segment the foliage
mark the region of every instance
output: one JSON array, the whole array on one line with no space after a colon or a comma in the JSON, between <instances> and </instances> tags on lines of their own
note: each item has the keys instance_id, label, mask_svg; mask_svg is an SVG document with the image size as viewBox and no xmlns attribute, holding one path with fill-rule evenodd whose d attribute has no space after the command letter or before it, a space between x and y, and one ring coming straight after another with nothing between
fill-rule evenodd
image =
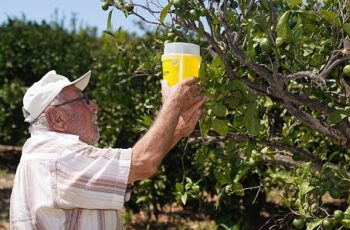
<instances>
[{"instance_id":1,"label":"foliage","mask_svg":"<svg viewBox=\"0 0 350 230\"><path fill-rule=\"evenodd\" d=\"M306 229L327 228L331 225L348 227L348 219L336 222L329 207L322 200L322 195L327 191L333 199L341 199L343 212L349 194L350 182L349 169L350 123L348 118L350 90L346 70L344 76L343 67L349 64L350 56L349 26L350 20L350 2L342 0L305 1L269 0L250 1L232 0L192 0L134 3L133 11L125 11L125 5L133 3L120 0L108 4L124 12L126 16L132 14L149 23L160 25L157 42L184 41L198 43L202 48L203 63L200 76L205 93L211 99L204 107L204 113L200 122L200 131L188 141L194 145L198 144L191 160L191 175L186 174L186 179L176 185L176 193L183 204L192 196L207 193L218 196L217 208L227 210L234 206L230 200L235 200L244 204L236 208L236 214L250 206L248 202L255 202L255 196L247 200L252 191L259 197L274 190L283 191L282 207L285 213L282 217L277 215L274 225L285 228L292 225L294 219L301 220ZM223 223L226 227L239 220L237 215L226 212L227 221ZM186 190L195 182L195 192Z\"/></svg>"},{"instance_id":2,"label":"foliage","mask_svg":"<svg viewBox=\"0 0 350 230\"><path fill-rule=\"evenodd\" d=\"M76 77L84 73L91 67L92 59L90 44L94 38L85 33L77 34L73 34L58 26L54 26L44 23L40 24L9 19L7 23L0 28L0 35L1 39L0 46L0 128L0 139L2 144L8 144L19 145L23 144L27 136L27 126L23 123L22 104L22 99L27 87L31 85L38 80L49 70L54 69L59 73Z\"/></svg>"}]
</instances>

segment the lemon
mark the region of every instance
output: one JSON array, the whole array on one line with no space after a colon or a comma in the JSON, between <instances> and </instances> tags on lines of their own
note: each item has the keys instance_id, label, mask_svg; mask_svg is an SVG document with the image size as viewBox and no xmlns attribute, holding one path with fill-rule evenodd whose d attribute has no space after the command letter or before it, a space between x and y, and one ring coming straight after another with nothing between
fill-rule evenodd
<instances>
[{"instance_id":1,"label":"lemon","mask_svg":"<svg viewBox=\"0 0 350 230\"><path fill-rule=\"evenodd\" d=\"M350 76L350 65L346 65L345 67L344 65L343 72L345 76Z\"/></svg>"}]
</instances>

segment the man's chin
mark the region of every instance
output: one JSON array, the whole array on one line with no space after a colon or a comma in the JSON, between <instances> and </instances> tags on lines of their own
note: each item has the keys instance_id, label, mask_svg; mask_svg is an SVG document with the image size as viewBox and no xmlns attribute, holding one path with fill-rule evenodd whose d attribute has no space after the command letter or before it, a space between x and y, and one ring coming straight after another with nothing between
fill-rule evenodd
<instances>
[{"instance_id":1,"label":"man's chin","mask_svg":"<svg viewBox=\"0 0 350 230\"><path fill-rule=\"evenodd\" d=\"M92 141L91 145L97 144L97 142L98 142L100 138L100 134L98 130L97 131L95 137Z\"/></svg>"}]
</instances>

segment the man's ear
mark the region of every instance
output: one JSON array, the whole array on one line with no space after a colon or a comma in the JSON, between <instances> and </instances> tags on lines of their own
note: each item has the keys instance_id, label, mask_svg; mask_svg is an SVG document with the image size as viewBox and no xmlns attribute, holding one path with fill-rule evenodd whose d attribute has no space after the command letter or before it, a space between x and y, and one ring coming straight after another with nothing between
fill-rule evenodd
<instances>
[{"instance_id":1,"label":"man's ear","mask_svg":"<svg viewBox=\"0 0 350 230\"><path fill-rule=\"evenodd\" d=\"M61 110L58 108L51 106L49 106L45 111L45 116L52 130L62 132L67 131L68 127L66 121L66 115L63 110Z\"/></svg>"}]
</instances>

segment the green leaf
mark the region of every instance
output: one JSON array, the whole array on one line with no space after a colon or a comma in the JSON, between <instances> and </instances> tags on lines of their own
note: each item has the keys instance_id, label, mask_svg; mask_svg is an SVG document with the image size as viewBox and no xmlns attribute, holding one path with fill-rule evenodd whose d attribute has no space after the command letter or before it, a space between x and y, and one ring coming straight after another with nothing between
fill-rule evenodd
<instances>
[{"instance_id":1,"label":"green leaf","mask_svg":"<svg viewBox=\"0 0 350 230\"><path fill-rule=\"evenodd\" d=\"M147 200L147 196L140 196L136 201L136 203L140 203L146 201Z\"/></svg>"},{"instance_id":2,"label":"green leaf","mask_svg":"<svg viewBox=\"0 0 350 230\"><path fill-rule=\"evenodd\" d=\"M250 168L248 166L245 166L241 167L235 176L234 181L233 179L234 183L238 183L238 181L242 179L249 171Z\"/></svg>"},{"instance_id":3,"label":"green leaf","mask_svg":"<svg viewBox=\"0 0 350 230\"><path fill-rule=\"evenodd\" d=\"M215 119L212 120L212 127L218 134L222 136L226 136L228 132L228 124L226 120L223 120L215 118Z\"/></svg>"},{"instance_id":4,"label":"green leaf","mask_svg":"<svg viewBox=\"0 0 350 230\"><path fill-rule=\"evenodd\" d=\"M265 99L264 105L263 106L268 108L272 107L274 103L273 102L270 97L266 96Z\"/></svg>"},{"instance_id":5,"label":"green leaf","mask_svg":"<svg viewBox=\"0 0 350 230\"><path fill-rule=\"evenodd\" d=\"M250 42L247 49L246 54L246 56L250 59L254 59L256 56L255 48L254 47L254 43L252 42Z\"/></svg>"},{"instance_id":6,"label":"green leaf","mask_svg":"<svg viewBox=\"0 0 350 230\"><path fill-rule=\"evenodd\" d=\"M248 142L245 148L245 155L249 157L251 156L252 151L255 147L256 145L251 142Z\"/></svg>"},{"instance_id":7,"label":"green leaf","mask_svg":"<svg viewBox=\"0 0 350 230\"><path fill-rule=\"evenodd\" d=\"M250 99L248 95L246 86L240 81L236 80L233 80L229 82L229 90L234 91L240 90L238 91L243 95L241 96L246 97L246 99Z\"/></svg>"},{"instance_id":8,"label":"green leaf","mask_svg":"<svg viewBox=\"0 0 350 230\"><path fill-rule=\"evenodd\" d=\"M302 0L290 0L290 5L292 9L294 6L301 5L302 4Z\"/></svg>"},{"instance_id":9,"label":"green leaf","mask_svg":"<svg viewBox=\"0 0 350 230\"><path fill-rule=\"evenodd\" d=\"M345 118L348 117L349 113L349 112L342 110L337 110L333 112L328 116L328 122L331 124L335 124L341 121Z\"/></svg>"},{"instance_id":10,"label":"green leaf","mask_svg":"<svg viewBox=\"0 0 350 230\"><path fill-rule=\"evenodd\" d=\"M343 27L344 30L349 37L350 35L350 23L345 23Z\"/></svg>"},{"instance_id":11,"label":"green leaf","mask_svg":"<svg viewBox=\"0 0 350 230\"><path fill-rule=\"evenodd\" d=\"M276 29L278 37L283 38L281 39L285 40L287 36L288 27L287 24L289 18L290 12L291 11L286 11L279 19Z\"/></svg>"},{"instance_id":12,"label":"green leaf","mask_svg":"<svg viewBox=\"0 0 350 230\"><path fill-rule=\"evenodd\" d=\"M227 110L225 106L221 104L217 103L216 103L211 107L212 109L213 114L219 117L225 117L227 112Z\"/></svg>"},{"instance_id":13,"label":"green leaf","mask_svg":"<svg viewBox=\"0 0 350 230\"><path fill-rule=\"evenodd\" d=\"M288 184L291 184L295 183L295 179L289 172L285 172L282 171L278 172L274 172L274 175L273 173L272 178L281 180Z\"/></svg>"},{"instance_id":14,"label":"green leaf","mask_svg":"<svg viewBox=\"0 0 350 230\"><path fill-rule=\"evenodd\" d=\"M211 125L211 119L207 118L208 119L200 119L199 124L200 128L201 136L203 136L203 137L207 135L210 129Z\"/></svg>"},{"instance_id":15,"label":"green leaf","mask_svg":"<svg viewBox=\"0 0 350 230\"><path fill-rule=\"evenodd\" d=\"M349 228L350 228L350 219L343 219L341 222L344 227Z\"/></svg>"},{"instance_id":16,"label":"green leaf","mask_svg":"<svg viewBox=\"0 0 350 230\"><path fill-rule=\"evenodd\" d=\"M244 116L244 124L247 129L248 133L252 135L253 136L258 136L260 132L260 120L257 109L257 105L256 103L252 103L247 105Z\"/></svg>"},{"instance_id":17,"label":"green leaf","mask_svg":"<svg viewBox=\"0 0 350 230\"><path fill-rule=\"evenodd\" d=\"M230 183L231 180L230 175L229 173L225 171L223 172L218 171L214 171L214 175L218 183L222 185Z\"/></svg>"},{"instance_id":18,"label":"green leaf","mask_svg":"<svg viewBox=\"0 0 350 230\"><path fill-rule=\"evenodd\" d=\"M218 55L214 57L212 61L212 67L217 68L223 68L224 66L224 64L222 60L219 55Z\"/></svg>"},{"instance_id":19,"label":"green leaf","mask_svg":"<svg viewBox=\"0 0 350 230\"><path fill-rule=\"evenodd\" d=\"M103 31L103 32L108 35L115 39L116 39L115 35L110 31L106 30Z\"/></svg>"},{"instance_id":20,"label":"green leaf","mask_svg":"<svg viewBox=\"0 0 350 230\"><path fill-rule=\"evenodd\" d=\"M277 37L275 43L276 43L276 47L278 47L284 43L285 39L281 37Z\"/></svg>"},{"instance_id":21,"label":"green leaf","mask_svg":"<svg viewBox=\"0 0 350 230\"><path fill-rule=\"evenodd\" d=\"M323 220L324 219L314 219L316 220L311 220L306 224L307 228L305 229L309 230L312 230L321 225Z\"/></svg>"},{"instance_id":22,"label":"green leaf","mask_svg":"<svg viewBox=\"0 0 350 230\"><path fill-rule=\"evenodd\" d=\"M111 27L111 21L113 10L114 9L110 10L109 15L108 13L107 26L108 31Z\"/></svg>"},{"instance_id":23,"label":"green leaf","mask_svg":"<svg viewBox=\"0 0 350 230\"><path fill-rule=\"evenodd\" d=\"M247 7L247 1L243 0L238 0L239 5L242 10L245 10Z\"/></svg>"},{"instance_id":24,"label":"green leaf","mask_svg":"<svg viewBox=\"0 0 350 230\"><path fill-rule=\"evenodd\" d=\"M177 192L183 193L184 191L184 187L182 183L176 183L175 188Z\"/></svg>"},{"instance_id":25,"label":"green leaf","mask_svg":"<svg viewBox=\"0 0 350 230\"><path fill-rule=\"evenodd\" d=\"M323 18L330 24L333 26L338 27L340 26L340 21L336 13L326 10L320 10L320 13Z\"/></svg>"},{"instance_id":26,"label":"green leaf","mask_svg":"<svg viewBox=\"0 0 350 230\"><path fill-rule=\"evenodd\" d=\"M242 184L238 182L236 183L234 183L233 186L234 193L238 196L244 196L244 190L243 190L244 188Z\"/></svg>"},{"instance_id":27,"label":"green leaf","mask_svg":"<svg viewBox=\"0 0 350 230\"><path fill-rule=\"evenodd\" d=\"M170 9L172 5L172 1L171 1L161 10L160 19L160 23L164 23L163 22Z\"/></svg>"},{"instance_id":28,"label":"green leaf","mask_svg":"<svg viewBox=\"0 0 350 230\"><path fill-rule=\"evenodd\" d=\"M309 182L304 181L300 184L299 188L300 190L300 194L304 196L305 195L314 189L314 187L312 186L310 186Z\"/></svg>"},{"instance_id":29,"label":"green leaf","mask_svg":"<svg viewBox=\"0 0 350 230\"><path fill-rule=\"evenodd\" d=\"M205 29L203 23L200 21L198 21L198 29L199 27L198 37L199 39L203 38L203 36Z\"/></svg>"}]
</instances>

